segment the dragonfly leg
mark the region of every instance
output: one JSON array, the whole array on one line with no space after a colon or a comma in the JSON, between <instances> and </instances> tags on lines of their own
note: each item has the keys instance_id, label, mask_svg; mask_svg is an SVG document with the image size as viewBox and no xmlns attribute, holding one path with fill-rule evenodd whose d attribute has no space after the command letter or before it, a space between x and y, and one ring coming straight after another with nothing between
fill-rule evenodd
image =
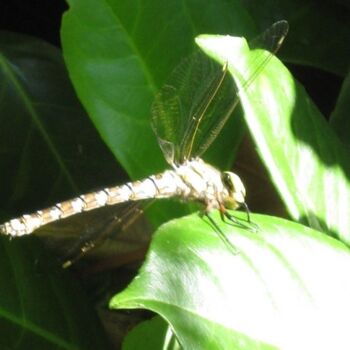
<instances>
[{"instance_id":1,"label":"dragonfly leg","mask_svg":"<svg viewBox=\"0 0 350 350\"><path fill-rule=\"evenodd\" d=\"M247 222L250 223L251 223L250 215L250 211L248 206L246 202L244 202L240 205L245 209L247 216Z\"/></svg>"},{"instance_id":2,"label":"dragonfly leg","mask_svg":"<svg viewBox=\"0 0 350 350\"><path fill-rule=\"evenodd\" d=\"M239 254L239 250L232 244L225 234L224 234L215 221L210 215L208 211L205 211L200 214L201 216L205 215L208 219L211 225L214 229L218 236L234 255L235 255Z\"/></svg>"},{"instance_id":3,"label":"dragonfly leg","mask_svg":"<svg viewBox=\"0 0 350 350\"><path fill-rule=\"evenodd\" d=\"M258 230L258 226L250 220L250 216L248 212L247 214L248 216L247 221L248 225L245 224L241 221L245 221L245 220L238 218L233 215L231 215L225 208L225 211L221 214L232 223L241 227L242 228L247 229L251 231L257 232Z\"/></svg>"}]
</instances>

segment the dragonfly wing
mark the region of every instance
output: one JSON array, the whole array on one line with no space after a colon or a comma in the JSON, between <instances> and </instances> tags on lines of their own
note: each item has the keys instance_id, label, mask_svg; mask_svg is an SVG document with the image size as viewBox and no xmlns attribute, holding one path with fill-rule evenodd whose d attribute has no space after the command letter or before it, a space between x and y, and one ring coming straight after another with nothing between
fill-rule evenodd
<instances>
[{"instance_id":1,"label":"dragonfly wing","mask_svg":"<svg viewBox=\"0 0 350 350\"><path fill-rule=\"evenodd\" d=\"M121 252L125 253L130 250L135 249L141 245L146 243L148 236L151 231L145 222L142 222L142 230L139 230L137 224L144 219L142 214L141 203L137 202L128 202L119 204L112 206L108 206L74 215L70 217L53 222L43 226L33 233L42 240L47 247L57 255L57 260L66 267L86 255L95 258L102 255L106 258L106 255L117 254Z\"/></svg>"},{"instance_id":2,"label":"dragonfly wing","mask_svg":"<svg viewBox=\"0 0 350 350\"><path fill-rule=\"evenodd\" d=\"M255 56L253 61L249 62L248 70L244 75L247 79L241 90L237 90L231 77L227 72L227 65L221 66L199 51L180 63L171 75L169 80L156 97L153 107L153 113L152 126L157 135L161 147L168 162L181 163L190 158L201 155L212 143L238 104L240 91L247 89L277 51L281 45L288 30L288 23L284 21L278 21L250 44L251 49L260 48L268 51L261 51L259 55Z\"/></svg>"},{"instance_id":3,"label":"dragonfly wing","mask_svg":"<svg viewBox=\"0 0 350 350\"><path fill-rule=\"evenodd\" d=\"M212 98L207 100L208 106L205 106L207 112L202 117L200 110L191 121L195 125L188 130L194 130L190 144L184 146L188 153L188 157L201 156L211 144L217 136L235 109L239 102L239 94L243 91L247 90L257 77L280 48L288 32L289 26L287 21L283 20L275 23L256 38L248 43L250 50L254 50L259 49L259 54L248 60L247 71L244 71L243 76L247 78L238 90L234 84L230 74L225 75L222 80L219 79L213 80L213 86L210 87L209 93L213 92ZM214 86L217 82L217 87Z\"/></svg>"},{"instance_id":4,"label":"dragonfly wing","mask_svg":"<svg viewBox=\"0 0 350 350\"><path fill-rule=\"evenodd\" d=\"M194 120L201 120L204 111L206 111L207 101L213 94L213 89L217 88L218 83L226 73L221 66L212 60L198 49L190 56L184 59L175 69L166 83L156 96L152 108L152 127L156 134L158 141L168 163L173 164L178 164L183 162L188 159L191 137L195 132L196 123Z\"/></svg>"}]
</instances>

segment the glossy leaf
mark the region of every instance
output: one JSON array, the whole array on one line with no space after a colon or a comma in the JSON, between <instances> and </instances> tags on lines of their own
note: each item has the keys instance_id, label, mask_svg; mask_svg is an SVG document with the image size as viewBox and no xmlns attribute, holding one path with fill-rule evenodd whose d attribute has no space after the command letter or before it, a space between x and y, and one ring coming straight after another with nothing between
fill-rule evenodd
<instances>
[{"instance_id":1,"label":"glossy leaf","mask_svg":"<svg viewBox=\"0 0 350 350\"><path fill-rule=\"evenodd\" d=\"M185 6L177 1L164 2L157 0L142 6L136 1L118 1L112 2L92 0L70 0L70 10L63 17L62 36L64 55L75 88L90 117L104 140L132 178L140 178L159 171L163 171L166 164L150 126L151 116L151 104L156 94L177 64L193 50L195 35L204 32L219 33L241 32L251 33L251 24L244 10L235 0L229 4L225 1L213 1L207 2L199 17L197 3L189 3ZM234 149L238 146L242 133L242 124L239 118L233 118L223 138L216 145L216 164L227 167L232 163ZM228 147L233 150L230 158L221 156Z\"/></svg>"},{"instance_id":2,"label":"glossy leaf","mask_svg":"<svg viewBox=\"0 0 350 350\"><path fill-rule=\"evenodd\" d=\"M172 221L162 226L157 232L151 245L148 257L137 278L121 293L111 300L112 308L146 308L158 313L169 322L180 343L184 348L199 349L227 349L231 348L248 349L268 349L283 348L300 349L342 347L350 346L346 331L350 308L348 297L350 290L350 279L347 272L350 267L350 255L348 249L341 243L318 232L296 223L272 217L253 215L252 221L259 226L257 232L231 224L221 222L218 213L212 214L213 218L239 252L236 256L227 247L215 232L207 220L195 215ZM238 213L237 218L246 219L245 213Z\"/></svg>"},{"instance_id":3,"label":"glossy leaf","mask_svg":"<svg viewBox=\"0 0 350 350\"><path fill-rule=\"evenodd\" d=\"M307 222L310 226L329 234L337 236L345 242L350 243L350 216L348 215L350 202L350 158L348 150L339 140L299 83L293 80L292 76L277 60L273 60L259 76L249 90L241 93L240 97L247 123L256 143L261 157L290 214L295 220ZM255 56L259 52L244 56L241 61L237 61L237 55L225 48L233 46L233 39L222 37L207 37L200 40L200 45L210 52L223 60L228 60L232 72L238 85L244 84L246 67L249 62L254 62ZM240 49L244 51L249 49L244 44Z\"/></svg>"},{"instance_id":4,"label":"glossy leaf","mask_svg":"<svg viewBox=\"0 0 350 350\"><path fill-rule=\"evenodd\" d=\"M216 1L206 2L205 10L198 16L198 3L187 3L185 7L177 1L165 2L157 0L148 5L140 6L136 1L118 2L70 0L70 10L63 17L62 32L62 40L64 55L70 75L79 97L102 138L133 180L164 170L167 166L150 126L152 101L174 67L191 52L194 44L194 36L198 33L243 33L253 35L252 25L243 8L236 2ZM223 131L204 158L209 159L211 163L223 169L230 169L245 129L242 119L236 115L228 121ZM172 204L163 204L153 217L153 223L163 222L168 218L180 215L187 211Z\"/></svg>"}]
</instances>

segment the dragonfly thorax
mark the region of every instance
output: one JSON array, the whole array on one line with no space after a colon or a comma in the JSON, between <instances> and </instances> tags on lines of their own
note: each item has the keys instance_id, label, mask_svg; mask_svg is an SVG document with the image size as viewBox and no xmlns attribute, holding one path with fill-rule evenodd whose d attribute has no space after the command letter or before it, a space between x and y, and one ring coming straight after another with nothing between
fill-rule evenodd
<instances>
[{"instance_id":1,"label":"dragonfly thorax","mask_svg":"<svg viewBox=\"0 0 350 350\"><path fill-rule=\"evenodd\" d=\"M222 210L224 208L231 209L235 209L245 202L245 189L243 183L237 175L231 172L221 172L214 167L208 164L199 158L196 158L191 160L187 161L180 165L174 167L177 176L180 178L184 185L181 195L184 199L192 199L204 203L207 211L214 209L218 209Z\"/></svg>"}]
</instances>

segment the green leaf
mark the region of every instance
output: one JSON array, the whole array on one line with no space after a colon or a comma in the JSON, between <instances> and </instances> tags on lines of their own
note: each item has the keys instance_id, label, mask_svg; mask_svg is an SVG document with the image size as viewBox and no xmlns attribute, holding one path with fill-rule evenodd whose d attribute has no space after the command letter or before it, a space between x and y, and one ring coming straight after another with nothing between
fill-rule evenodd
<instances>
[{"instance_id":1,"label":"green leaf","mask_svg":"<svg viewBox=\"0 0 350 350\"><path fill-rule=\"evenodd\" d=\"M102 143L83 110L70 83L60 51L53 46L41 40L28 36L7 32L0 32L0 78L1 84L0 107L0 160L1 166L0 181L2 185L0 190L2 211L8 215L17 215L22 211L45 206L96 186L98 182L102 183L111 178L110 174L116 173L116 166L109 152ZM104 173L95 171L100 167L101 170L103 165Z\"/></svg>"},{"instance_id":2,"label":"green leaf","mask_svg":"<svg viewBox=\"0 0 350 350\"><path fill-rule=\"evenodd\" d=\"M350 129L350 119L348 115L348 111L350 110L350 73L348 73L343 83L336 105L334 110L330 118L330 124L337 134L339 138L344 144L349 145L350 139L349 141Z\"/></svg>"},{"instance_id":3,"label":"green leaf","mask_svg":"<svg viewBox=\"0 0 350 350\"><path fill-rule=\"evenodd\" d=\"M174 337L173 337L168 325L162 318L158 317L154 317L153 319L140 323L129 332L124 340L122 350L136 350L138 349L143 350L158 350L175 350L180 348Z\"/></svg>"},{"instance_id":4,"label":"green leaf","mask_svg":"<svg viewBox=\"0 0 350 350\"><path fill-rule=\"evenodd\" d=\"M245 118L256 144L261 157L292 218L299 221L307 222L310 226L337 237L350 244L350 218L349 213L350 197L349 177L350 171L350 159L348 149L342 144L308 96L303 88L277 59L273 59L260 74L248 90L241 92L240 97L245 114ZM257 50L250 53L246 44L237 48L234 53L234 45L236 39L228 37L206 37L199 42L206 50L222 60L228 60L230 69L238 86L242 86L247 79L246 72L248 67L260 58L261 51ZM232 51L227 50L228 46Z\"/></svg>"},{"instance_id":5,"label":"green leaf","mask_svg":"<svg viewBox=\"0 0 350 350\"><path fill-rule=\"evenodd\" d=\"M93 307L73 276L66 272L48 267L52 261L52 257L44 257L36 242L29 238L24 238L10 241L2 238L0 242L0 254L1 258L0 271L0 349L101 349L107 346L106 339Z\"/></svg>"},{"instance_id":6,"label":"green leaf","mask_svg":"<svg viewBox=\"0 0 350 350\"><path fill-rule=\"evenodd\" d=\"M159 0L153 1L148 5L133 1L110 2L97 0L69 0L70 8L64 15L61 34L65 60L78 95L103 139L132 178L140 178L156 172L163 171L166 165L150 126L152 102L156 93L161 87L175 66L193 50L195 35L203 32L210 33L252 33L252 25L244 10L237 1L208 1L199 16L197 3L182 3L172 0L165 3ZM220 143L216 143L217 151L216 164L228 165L221 144L236 148L241 138L233 136L242 134L242 126L237 127L238 120L232 119L229 129Z\"/></svg>"},{"instance_id":7,"label":"green leaf","mask_svg":"<svg viewBox=\"0 0 350 350\"><path fill-rule=\"evenodd\" d=\"M235 256L226 246L207 221L193 215L169 222L161 227L154 236L147 259L139 274L128 287L111 301L111 308L145 308L156 312L168 321L183 348L200 349L269 349L280 348L287 349L346 348L350 346L346 328L349 318L350 305L349 301L350 283L348 271L350 267L350 257L348 249L341 243L318 232L296 223L268 216L253 215L252 221L259 226L257 232L242 228L238 225L222 222L218 213L213 213L213 218L239 252ZM236 213L236 217L244 220L246 213Z\"/></svg>"},{"instance_id":8,"label":"green leaf","mask_svg":"<svg viewBox=\"0 0 350 350\"><path fill-rule=\"evenodd\" d=\"M47 202L60 198L89 184L89 172L82 180L82 173L86 164L85 152L92 156L98 153L96 164L100 161L108 160L108 154L98 141L96 133L89 123L76 98L68 79L59 50L43 41L28 36L6 32L0 32L1 95L0 100L0 110L1 126L0 130L1 194L1 214L8 216L36 205L44 206ZM1 237L0 246L0 340L0 349L91 349L102 348L106 346L105 336L97 319L95 311L79 286L67 272L57 271L52 268L54 257L43 257L42 249L33 238L22 238L10 240L6 237ZM94 172L94 183L100 177ZM78 144L82 149L78 153Z\"/></svg>"},{"instance_id":9,"label":"green leaf","mask_svg":"<svg viewBox=\"0 0 350 350\"><path fill-rule=\"evenodd\" d=\"M239 32L252 33L252 23L238 1L209 1L199 16L197 3L183 3L173 0L165 3L159 0L152 1L149 5L135 1L110 2L97 0L70 0L70 10L64 14L61 33L64 56L74 86L81 101L102 138L133 180L139 179L164 170L167 166L150 126L152 102L156 93L177 64L192 51L194 44L194 36L202 32L217 33ZM230 168L244 129L241 118L231 118L222 134L215 143L207 156L217 165L224 168ZM166 218L177 216L186 213L185 208L165 203L153 217L153 222L158 223Z\"/></svg>"}]
</instances>

